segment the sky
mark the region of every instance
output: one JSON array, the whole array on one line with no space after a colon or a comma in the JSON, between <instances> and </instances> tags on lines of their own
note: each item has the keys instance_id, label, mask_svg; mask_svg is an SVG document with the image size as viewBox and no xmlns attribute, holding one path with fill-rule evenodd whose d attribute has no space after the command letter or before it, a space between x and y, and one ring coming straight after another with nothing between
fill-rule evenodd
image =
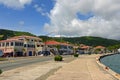
<instances>
[{"instance_id":1,"label":"sky","mask_svg":"<svg viewBox=\"0 0 120 80\"><path fill-rule=\"evenodd\" d=\"M107 38L114 39L119 39L120 41L120 0L0 0L0 28L3 29L8 29L13 30L30 32L37 35L46 35L59 37L60 36L74 37L87 36L94 36Z\"/></svg>"}]
</instances>

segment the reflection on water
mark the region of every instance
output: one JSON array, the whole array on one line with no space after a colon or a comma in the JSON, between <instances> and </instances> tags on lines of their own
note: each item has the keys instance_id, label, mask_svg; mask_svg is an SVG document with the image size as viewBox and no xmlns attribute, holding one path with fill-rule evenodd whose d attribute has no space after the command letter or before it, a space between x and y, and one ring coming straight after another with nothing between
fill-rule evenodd
<instances>
[{"instance_id":1,"label":"reflection on water","mask_svg":"<svg viewBox=\"0 0 120 80\"><path fill-rule=\"evenodd\" d=\"M107 56L101 59L100 61L105 65L109 67L113 70L118 73L120 73L120 54L114 54L116 55Z\"/></svg>"}]
</instances>

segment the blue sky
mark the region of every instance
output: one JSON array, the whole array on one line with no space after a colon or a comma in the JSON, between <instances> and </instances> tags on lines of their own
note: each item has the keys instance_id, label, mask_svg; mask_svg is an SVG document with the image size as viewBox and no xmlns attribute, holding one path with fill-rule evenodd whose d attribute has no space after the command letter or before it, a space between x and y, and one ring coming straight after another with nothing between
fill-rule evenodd
<instances>
[{"instance_id":1,"label":"blue sky","mask_svg":"<svg viewBox=\"0 0 120 80\"><path fill-rule=\"evenodd\" d=\"M104 0L106 1L98 0L0 0L0 28L5 29L9 29L13 30L30 32L37 35L44 35L52 32L53 33L49 36L64 36L71 37L90 36L95 36L113 39L119 39L120 41L120 35L118 34L120 31L120 4L120 0Z\"/></svg>"},{"instance_id":2,"label":"blue sky","mask_svg":"<svg viewBox=\"0 0 120 80\"><path fill-rule=\"evenodd\" d=\"M5 6L6 5L1 4L0 7L0 28L7 29L15 30L26 31L31 32L37 35L40 35L46 33L43 28L43 27L45 23L49 23L49 21L50 21L48 16L47 15L43 15L38 11L36 10L35 5L39 6L37 8L41 7L40 8L45 11L42 12L44 13L49 13L52 8L53 8L54 4L54 2L50 0L34 0L31 4L27 5L25 5L25 7L21 9L17 9Z\"/></svg>"},{"instance_id":3,"label":"blue sky","mask_svg":"<svg viewBox=\"0 0 120 80\"><path fill-rule=\"evenodd\" d=\"M43 35L48 33L50 33L44 30L44 25L45 23L49 23L50 21L48 14L50 14L50 12L53 8L55 4L55 1L53 0L35 0L33 1L32 2L32 3L28 5L25 5L25 7L21 9L19 9L8 7L2 4L0 6L0 28L7 29L22 31L25 31L30 32L34 34L39 35L43 34ZM83 15L79 13L78 16L79 19L85 20L89 18L90 16L91 18L91 14L89 17L89 14L85 15ZM42 15L42 13L44 14L46 15ZM40 11L39 9L40 7Z\"/></svg>"}]
</instances>

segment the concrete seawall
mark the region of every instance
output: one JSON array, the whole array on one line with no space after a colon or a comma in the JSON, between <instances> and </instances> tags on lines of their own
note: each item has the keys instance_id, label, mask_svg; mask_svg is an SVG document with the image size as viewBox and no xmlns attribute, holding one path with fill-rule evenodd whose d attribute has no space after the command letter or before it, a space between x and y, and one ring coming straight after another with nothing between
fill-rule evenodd
<instances>
[{"instance_id":1,"label":"concrete seawall","mask_svg":"<svg viewBox=\"0 0 120 80\"><path fill-rule=\"evenodd\" d=\"M109 73L113 76L119 80L120 80L120 74L117 73L111 69L107 66L102 63L101 63L100 59L101 59L108 56L114 55L116 54L111 53L109 54L102 55L96 58L98 65L100 66Z\"/></svg>"}]
</instances>

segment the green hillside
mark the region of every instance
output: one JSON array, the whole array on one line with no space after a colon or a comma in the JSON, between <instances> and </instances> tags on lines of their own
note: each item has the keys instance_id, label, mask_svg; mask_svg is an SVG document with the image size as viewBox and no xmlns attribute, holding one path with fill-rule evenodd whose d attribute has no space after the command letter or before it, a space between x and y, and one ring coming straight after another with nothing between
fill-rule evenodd
<instances>
[{"instance_id":1,"label":"green hillside","mask_svg":"<svg viewBox=\"0 0 120 80\"><path fill-rule=\"evenodd\" d=\"M78 44L84 44L92 46L99 46L97 45L107 46L105 47L110 46L120 44L120 41L116 40L109 39L98 37L84 36L85 37L81 37L67 38L62 38L66 41L68 41L72 43L78 43L76 44L80 43Z\"/></svg>"},{"instance_id":2,"label":"green hillside","mask_svg":"<svg viewBox=\"0 0 120 80\"><path fill-rule=\"evenodd\" d=\"M23 35L34 36L36 36L28 32L15 31L3 29L0 29L0 40L4 40L10 37Z\"/></svg>"},{"instance_id":3,"label":"green hillside","mask_svg":"<svg viewBox=\"0 0 120 80\"><path fill-rule=\"evenodd\" d=\"M120 44L120 41L116 40L103 38L99 37L86 36L82 37L60 37L62 38L58 37L54 37L42 36L38 36L43 39L43 41L51 40L55 40L61 42L68 42L74 44L79 44L77 45L82 44L84 44L92 46L96 46L100 45L108 47L109 46L118 46L119 48ZM10 37L23 35L34 36L36 36L28 32L15 31L3 29L0 29L0 40L2 40L6 39Z\"/></svg>"},{"instance_id":4,"label":"green hillside","mask_svg":"<svg viewBox=\"0 0 120 80\"><path fill-rule=\"evenodd\" d=\"M47 38L47 40L53 40L65 42L63 41L68 42L69 42L73 44L85 44L91 46L96 46L100 45L108 47L108 46L119 45L120 43L120 41L111 39L109 39L98 37L87 36L81 37L64 37L60 38L56 37L58 38L54 37L40 36L40 38L42 38L45 42Z\"/></svg>"}]
</instances>

